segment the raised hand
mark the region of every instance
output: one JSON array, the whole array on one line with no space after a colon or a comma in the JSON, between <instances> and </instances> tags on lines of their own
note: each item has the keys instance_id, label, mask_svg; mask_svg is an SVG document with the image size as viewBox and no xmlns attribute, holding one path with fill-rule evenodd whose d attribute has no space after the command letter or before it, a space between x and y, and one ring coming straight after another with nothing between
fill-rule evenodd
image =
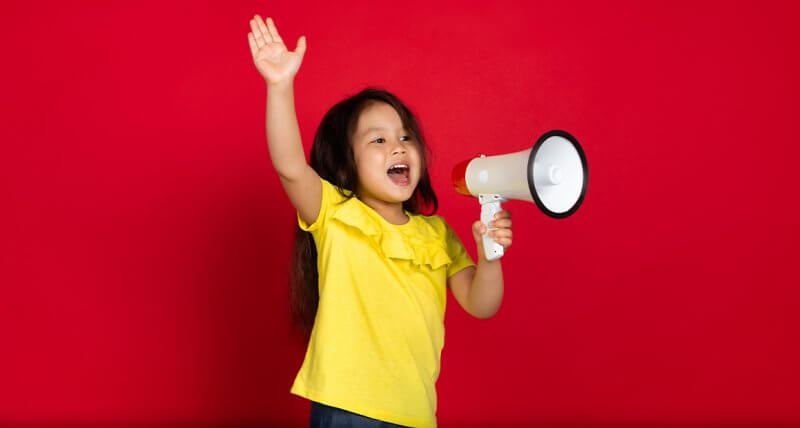
<instances>
[{"instance_id":1,"label":"raised hand","mask_svg":"<svg viewBox=\"0 0 800 428\"><path fill-rule=\"evenodd\" d=\"M278 84L291 81L297 73L301 64L306 48L306 40L304 35L299 38L294 52L288 51L280 36L274 23L270 17L267 18L266 25L258 13L249 21L252 31L248 33L248 39L255 66L268 84Z\"/></svg>"}]
</instances>

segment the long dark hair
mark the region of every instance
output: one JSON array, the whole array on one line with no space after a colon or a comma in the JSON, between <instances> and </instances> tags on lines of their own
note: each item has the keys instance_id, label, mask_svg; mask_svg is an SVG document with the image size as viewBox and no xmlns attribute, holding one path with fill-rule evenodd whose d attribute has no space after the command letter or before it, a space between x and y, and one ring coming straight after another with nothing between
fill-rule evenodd
<instances>
[{"instance_id":1,"label":"long dark hair","mask_svg":"<svg viewBox=\"0 0 800 428\"><path fill-rule=\"evenodd\" d=\"M432 155L427 145L421 128L414 114L397 96L381 88L367 87L358 93L335 104L324 116L316 132L310 154L310 166L324 179L337 186L341 195L348 197L344 190L357 190L358 176L351 143L351 139L355 131L360 113L367 107L376 102L383 102L393 107L401 118L404 127L419 145L422 171L419 182L411 198L403 202L403 209L415 214L432 215L438 210L438 201L431 184L427 161ZM293 322L306 340L309 336L315 319L319 299L318 288L317 253L315 243L311 234L296 226L295 243L291 261L290 282L290 309ZM354 191L349 197L356 196Z\"/></svg>"}]
</instances>

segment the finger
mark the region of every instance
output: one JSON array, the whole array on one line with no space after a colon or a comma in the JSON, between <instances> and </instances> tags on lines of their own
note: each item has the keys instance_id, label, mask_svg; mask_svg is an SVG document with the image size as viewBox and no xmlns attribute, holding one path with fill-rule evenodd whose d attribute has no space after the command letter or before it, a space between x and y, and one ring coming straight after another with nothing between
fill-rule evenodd
<instances>
[{"instance_id":1,"label":"finger","mask_svg":"<svg viewBox=\"0 0 800 428\"><path fill-rule=\"evenodd\" d=\"M507 210L504 210L497 212L494 217L495 219L510 218L511 218L511 212Z\"/></svg>"},{"instance_id":2,"label":"finger","mask_svg":"<svg viewBox=\"0 0 800 428\"><path fill-rule=\"evenodd\" d=\"M495 230L491 230L489 233L491 237L498 238L510 238L512 237L512 233L511 229L497 229Z\"/></svg>"},{"instance_id":3,"label":"finger","mask_svg":"<svg viewBox=\"0 0 800 428\"><path fill-rule=\"evenodd\" d=\"M301 57L303 56L306 50L306 40L305 36L301 36L298 40L297 45L295 52L301 55Z\"/></svg>"},{"instance_id":4,"label":"finger","mask_svg":"<svg viewBox=\"0 0 800 428\"><path fill-rule=\"evenodd\" d=\"M507 218L501 218L503 219L494 220L490 222L490 226L492 227L499 228L511 228L512 224L511 220Z\"/></svg>"},{"instance_id":5,"label":"finger","mask_svg":"<svg viewBox=\"0 0 800 428\"><path fill-rule=\"evenodd\" d=\"M248 32L248 40L251 52L251 54L255 57L258 48L254 37L252 32Z\"/></svg>"},{"instance_id":6,"label":"finger","mask_svg":"<svg viewBox=\"0 0 800 428\"><path fill-rule=\"evenodd\" d=\"M262 34L259 26L255 19L251 19L250 22L251 29L258 48L263 47L266 43Z\"/></svg>"},{"instance_id":7,"label":"finger","mask_svg":"<svg viewBox=\"0 0 800 428\"><path fill-rule=\"evenodd\" d=\"M498 239L498 244L502 245L504 248L505 249L511 246L512 242L511 239L504 238L499 240Z\"/></svg>"},{"instance_id":8,"label":"finger","mask_svg":"<svg viewBox=\"0 0 800 428\"><path fill-rule=\"evenodd\" d=\"M279 43L283 43L281 38L279 35L276 27L273 20L269 16L267 19L267 27L273 41Z\"/></svg>"},{"instance_id":9,"label":"finger","mask_svg":"<svg viewBox=\"0 0 800 428\"><path fill-rule=\"evenodd\" d=\"M502 234L498 234L499 231L490 231L488 236L492 239L497 243L502 245L506 242L509 246L511 242L511 238L510 236L506 236Z\"/></svg>"},{"instance_id":10,"label":"finger","mask_svg":"<svg viewBox=\"0 0 800 428\"><path fill-rule=\"evenodd\" d=\"M258 15L256 15L256 20L258 24L258 26L266 43L270 43L273 42L271 34L269 32L267 27L262 18Z\"/></svg>"}]
</instances>

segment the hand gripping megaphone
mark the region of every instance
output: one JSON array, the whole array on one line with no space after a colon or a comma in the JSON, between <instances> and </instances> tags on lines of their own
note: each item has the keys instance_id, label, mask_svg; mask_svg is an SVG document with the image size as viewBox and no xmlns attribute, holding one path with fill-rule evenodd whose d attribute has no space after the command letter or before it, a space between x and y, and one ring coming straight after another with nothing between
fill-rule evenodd
<instances>
[{"instance_id":1,"label":"hand gripping megaphone","mask_svg":"<svg viewBox=\"0 0 800 428\"><path fill-rule=\"evenodd\" d=\"M548 216L559 219L570 216L578 209L584 199L588 182L588 168L585 154L576 139L565 131L553 130L542 135L531 148L509 154L490 156L483 155L460 162L453 168L452 177L456 192L468 196L478 197L481 208L481 222L487 227L487 233L482 236L485 256L487 260L496 260L503 256L503 247L488 236L489 223L493 218L494 214L502 210L501 203L511 199L533 202Z\"/></svg>"}]
</instances>

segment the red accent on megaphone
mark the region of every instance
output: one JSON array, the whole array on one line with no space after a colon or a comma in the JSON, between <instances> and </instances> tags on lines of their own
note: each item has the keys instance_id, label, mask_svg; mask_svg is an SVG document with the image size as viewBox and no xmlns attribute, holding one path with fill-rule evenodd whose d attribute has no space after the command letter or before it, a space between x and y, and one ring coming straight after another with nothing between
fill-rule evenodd
<instances>
[{"instance_id":1,"label":"red accent on megaphone","mask_svg":"<svg viewBox=\"0 0 800 428\"><path fill-rule=\"evenodd\" d=\"M472 160L474 158L470 158L455 165L452 171L452 179L455 190L460 194L468 196L472 196L467 186L465 178L466 170L468 165Z\"/></svg>"}]
</instances>

